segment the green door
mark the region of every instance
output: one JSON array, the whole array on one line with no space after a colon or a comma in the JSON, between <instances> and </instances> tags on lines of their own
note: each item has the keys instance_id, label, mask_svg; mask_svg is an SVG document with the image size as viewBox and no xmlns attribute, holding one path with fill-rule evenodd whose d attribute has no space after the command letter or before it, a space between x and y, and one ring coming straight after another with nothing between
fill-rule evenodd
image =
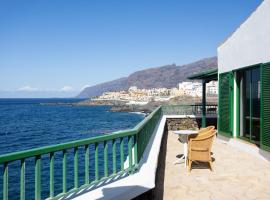
<instances>
[{"instance_id":1,"label":"green door","mask_svg":"<svg viewBox=\"0 0 270 200\"><path fill-rule=\"evenodd\" d=\"M218 111L219 109L218 116L218 133L229 137L233 135L233 86L234 81L233 72L229 72L227 73L223 73L219 75L219 100Z\"/></svg>"},{"instance_id":2,"label":"green door","mask_svg":"<svg viewBox=\"0 0 270 200\"><path fill-rule=\"evenodd\" d=\"M266 64L261 65L261 113L261 138L260 145L262 149L269 150L270 152L270 63L266 63Z\"/></svg>"},{"instance_id":3,"label":"green door","mask_svg":"<svg viewBox=\"0 0 270 200\"><path fill-rule=\"evenodd\" d=\"M240 115L240 126L239 137L248 141L254 143L258 145L260 144L260 103L261 99L260 84L261 80L260 73L260 64L252 67L241 70L238 73L238 77L241 81L240 82L240 92L241 92L239 104L241 112Z\"/></svg>"}]
</instances>

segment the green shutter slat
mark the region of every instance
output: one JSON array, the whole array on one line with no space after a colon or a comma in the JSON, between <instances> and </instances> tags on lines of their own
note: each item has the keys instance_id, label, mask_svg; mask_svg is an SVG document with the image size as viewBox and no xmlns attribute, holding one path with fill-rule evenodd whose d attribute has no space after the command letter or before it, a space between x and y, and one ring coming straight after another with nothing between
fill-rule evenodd
<instances>
[{"instance_id":1,"label":"green shutter slat","mask_svg":"<svg viewBox=\"0 0 270 200\"><path fill-rule=\"evenodd\" d=\"M261 121L262 119L261 126L261 146L266 150L270 150L270 117L269 119L270 113L270 63L266 63L268 64L263 64L261 67Z\"/></svg>"},{"instance_id":2,"label":"green shutter slat","mask_svg":"<svg viewBox=\"0 0 270 200\"><path fill-rule=\"evenodd\" d=\"M230 124L230 101L231 101L230 96L230 91L231 73L224 73L219 75L219 126L218 124L219 129L219 133L229 136L231 135Z\"/></svg>"}]
</instances>

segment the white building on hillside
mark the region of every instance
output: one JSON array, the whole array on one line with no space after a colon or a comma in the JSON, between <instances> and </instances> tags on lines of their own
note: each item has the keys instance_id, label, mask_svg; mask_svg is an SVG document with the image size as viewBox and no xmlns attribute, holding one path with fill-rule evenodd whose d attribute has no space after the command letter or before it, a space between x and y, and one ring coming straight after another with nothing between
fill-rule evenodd
<instances>
[{"instance_id":1,"label":"white building on hillside","mask_svg":"<svg viewBox=\"0 0 270 200\"><path fill-rule=\"evenodd\" d=\"M193 97L197 96L201 97L202 95L202 87L201 83L197 82L181 82L180 84L179 82L178 89L179 87L179 92L183 95L193 96Z\"/></svg>"},{"instance_id":2,"label":"white building on hillside","mask_svg":"<svg viewBox=\"0 0 270 200\"><path fill-rule=\"evenodd\" d=\"M206 93L209 94L214 95L218 95L218 82L216 81L212 81L206 84Z\"/></svg>"}]
</instances>

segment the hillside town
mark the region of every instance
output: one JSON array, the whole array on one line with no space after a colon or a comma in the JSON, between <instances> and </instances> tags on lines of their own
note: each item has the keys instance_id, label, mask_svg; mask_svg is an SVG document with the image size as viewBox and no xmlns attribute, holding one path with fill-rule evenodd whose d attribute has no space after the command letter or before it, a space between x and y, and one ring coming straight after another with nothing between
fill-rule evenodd
<instances>
[{"instance_id":1,"label":"hillside town","mask_svg":"<svg viewBox=\"0 0 270 200\"><path fill-rule=\"evenodd\" d=\"M202 97L202 84L199 82L182 82L178 84L178 87L167 89L169 88L160 88L144 89L140 89L135 86L130 87L127 91L110 92L106 92L99 96L91 100L110 100L127 101L131 104L146 104L151 101L167 101L173 98L180 96ZM218 93L218 84L216 81L212 81L206 84L206 91L208 96L216 96Z\"/></svg>"}]
</instances>

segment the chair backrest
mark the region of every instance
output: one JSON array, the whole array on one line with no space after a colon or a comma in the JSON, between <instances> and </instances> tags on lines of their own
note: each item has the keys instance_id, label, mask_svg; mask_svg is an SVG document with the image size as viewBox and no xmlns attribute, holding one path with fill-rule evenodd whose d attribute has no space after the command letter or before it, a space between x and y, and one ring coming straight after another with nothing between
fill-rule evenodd
<instances>
[{"instance_id":1,"label":"chair backrest","mask_svg":"<svg viewBox=\"0 0 270 200\"><path fill-rule=\"evenodd\" d=\"M208 131L201 135L202 134L199 134L196 136L192 138L191 137L189 141L189 145L192 149L192 147L197 147L205 149L209 149L209 151L211 151L213 140L216 134L216 131L214 130L210 130Z\"/></svg>"},{"instance_id":2,"label":"chair backrest","mask_svg":"<svg viewBox=\"0 0 270 200\"><path fill-rule=\"evenodd\" d=\"M209 127L201 128L198 133L198 134L206 132L210 130L214 130L215 128L215 126L207 126Z\"/></svg>"},{"instance_id":3,"label":"chair backrest","mask_svg":"<svg viewBox=\"0 0 270 200\"><path fill-rule=\"evenodd\" d=\"M190 140L190 139L198 136L198 135L202 136L200 135L206 134L209 132L207 131L214 130L215 130L215 126L207 126L209 127L202 128L199 130L197 135L189 135L188 140Z\"/></svg>"}]
</instances>

